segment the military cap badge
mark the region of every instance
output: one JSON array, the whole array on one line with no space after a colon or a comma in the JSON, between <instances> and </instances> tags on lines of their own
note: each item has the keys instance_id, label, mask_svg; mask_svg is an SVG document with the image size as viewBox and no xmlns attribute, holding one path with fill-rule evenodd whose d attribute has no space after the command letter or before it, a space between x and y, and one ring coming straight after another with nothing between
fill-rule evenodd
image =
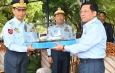
<instances>
[{"instance_id":1,"label":"military cap badge","mask_svg":"<svg viewBox=\"0 0 115 73\"><path fill-rule=\"evenodd\" d=\"M59 7L54 11L54 15L55 15L60 13L65 14L65 11L60 7Z\"/></svg>"},{"instance_id":2,"label":"military cap badge","mask_svg":"<svg viewBox=\"0 0 115 73\"><path fill-rule=\"evenodd\" d=\"M27 7L28 0L13 0L11 3L13 6L14 7L18 9L26 9Z\"/></svg>"}]
</instances>

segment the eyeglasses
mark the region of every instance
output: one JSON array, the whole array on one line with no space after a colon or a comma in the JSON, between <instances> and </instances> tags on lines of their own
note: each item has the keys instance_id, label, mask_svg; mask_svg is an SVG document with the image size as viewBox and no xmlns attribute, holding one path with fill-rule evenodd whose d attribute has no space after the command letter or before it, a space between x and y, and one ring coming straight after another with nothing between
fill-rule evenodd
<instances>
[{"instance_id":1,"label":"eyeglasses","mask_svg":"<svg viewBox=\"0 0 115 73\"><path fill-rule=\"evenodd\" d=\"M81 10L79 13L79 14L86 13L90 12L91 10ZM92 11L92 12L93 12L94 11Z\"/></svg>"}]
</instances>

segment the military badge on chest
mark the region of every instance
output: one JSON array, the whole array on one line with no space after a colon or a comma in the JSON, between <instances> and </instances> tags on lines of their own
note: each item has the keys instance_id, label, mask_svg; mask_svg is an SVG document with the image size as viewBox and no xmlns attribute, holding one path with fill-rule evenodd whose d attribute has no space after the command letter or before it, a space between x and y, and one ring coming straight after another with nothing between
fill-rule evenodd
<instances>
[{"instance_id":1,"label":"military badge on chest","mask_svg":"<svg viewBox=\"0 0 115 73\"><path fill-rule=\"evenodd\" d=\"M31 27L30 30L30 32L34 32L35 31L35 27Z\"/></svg>"},{"instance_id":2,"label":"military badge on chest","mask_svg":"<svg viewBox=\"0 0 115 73\"><path fill-rule=\"evenodd\" d=\"M27 25L25 23L24 28L25 32L27 32Z\"/></svg>"},{"instance_id":3,"label":"military badge on chest","mask_svg":"<svg viewBox=\"0 0 115 73\"><path fill-rule=\"evenodd\" d=\"M15 28L14 31L18 33L20 33L19 29L17 28Z\"/></svg>"},{"instance_id":4,"label":"military badge on chest","mask_svg":"<svg viewBox=\"0 0 115 73\"><path fill-rule=\"evenodd\" d=\"M64 31L66 32L70 32L69 31L68 27L65 27Z\"/></svg>"}]
</instances>

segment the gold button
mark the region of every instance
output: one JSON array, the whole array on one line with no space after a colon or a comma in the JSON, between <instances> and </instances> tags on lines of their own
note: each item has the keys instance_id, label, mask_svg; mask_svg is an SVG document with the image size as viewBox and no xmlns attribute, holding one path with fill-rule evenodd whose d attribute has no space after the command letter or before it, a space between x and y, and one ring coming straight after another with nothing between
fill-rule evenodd
<instances>
[{"instance_id":1,"label":"gold button","mask_svg":"<svg viewBox=\"0 0 115 73\"><path fill-rule=\"evenodd\" d=\"M84 60L84 63L86 63L86 60Z\"/></svg>"}]
</instances>

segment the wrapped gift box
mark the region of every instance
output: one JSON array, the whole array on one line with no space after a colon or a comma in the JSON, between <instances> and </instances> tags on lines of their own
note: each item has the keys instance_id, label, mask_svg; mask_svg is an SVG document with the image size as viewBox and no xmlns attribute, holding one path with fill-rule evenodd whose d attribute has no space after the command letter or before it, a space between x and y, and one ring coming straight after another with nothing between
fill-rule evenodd
<instances>
[{"instance_id":1,"label":"wrapped gift box","mask_svg":"<svg viewBox=\"0 0 115 73\"><path fill-rule=\"evenodd\" d=\"M55 41L42 42L34 42L32 45L33 48L38 49L44 49L56 47L56 46L55 42L59 42L57 43L64 45L69 45L76 44L78 42L75 40L62 40L64 41L60 40L62 41L57 41L53 42ZM27 43L27 46L31 44L29 43Z\"/></svg>"}]
</instances>

